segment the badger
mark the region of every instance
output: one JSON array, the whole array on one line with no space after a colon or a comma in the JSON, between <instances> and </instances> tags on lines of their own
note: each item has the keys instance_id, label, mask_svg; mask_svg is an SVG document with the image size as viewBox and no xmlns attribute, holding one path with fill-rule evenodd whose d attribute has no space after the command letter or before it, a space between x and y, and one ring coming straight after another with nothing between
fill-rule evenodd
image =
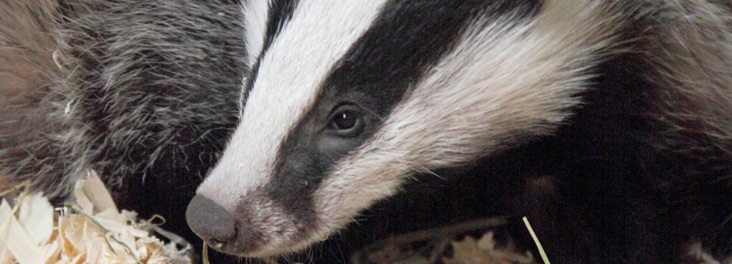
<instances>
[{"instance_id":1,"label":"badger","mask_svg":"<svg viewBox=\"0 0 732 264\"><path fill-rule=\"evenodd\" d=\"M724 1L702 0L545 0L325 1L250 0L243 3L245 66L252 70L244 77L241 117L219 161L197 190L185 213L190 228L216 250L232 255L263 258L301 250L340 231L371 206L400 192L404 184L426 177L442 176L435 171L453 168L488 168L485 178L500 174L515 180L515 190L509 192L506 215L528 215L551 260L557 263L672 263L700 261L690 248L699 248L721 262L732 250L732 39L731 3Z\"/></svg>"},{"instance_id":2,"label":"badger","mask_svg":"<svg viewBox=\"0 0 732 264\"><path fill-rule=\"evenodd\" d=\"M120 208L137 211L144 219L157 214L165 217L164 229L179 234L197 244L185 221L185 209L195 190L220 153L239 116L239 98L246 69L242 14L239 1L228 0L194 1L167 0L142 2L134 0L2 0L0 4L0 190L29 180L33 190L43 192L58 205L68 197L76 181L88 175L86 170L96 170L107 185Z\"/></svg>"}]
</instances>

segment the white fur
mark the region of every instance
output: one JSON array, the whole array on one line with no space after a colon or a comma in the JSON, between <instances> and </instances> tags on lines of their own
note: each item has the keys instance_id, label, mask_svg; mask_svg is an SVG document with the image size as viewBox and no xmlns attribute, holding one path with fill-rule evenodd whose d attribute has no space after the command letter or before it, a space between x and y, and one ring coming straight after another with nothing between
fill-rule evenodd
<instances>
[{"instance_id":1,"label":"white fur","mask_svg":"<svg viewBox=\"0 0 732 264\"><path fill-rule=\"evenodd\" d=\"M251 67L254 63L262 50L266 34L266 28L268 17L268 11L270 4L270 0L260 0L256 1L249 1L241 7L245 20L245 36L247 52L247 65Z\"/></svg>"},{"instance_id":2,"label":"white fur","mask_svg":"<svg viewBox=\"0 0 732 264\"><path fill-rule=\"evenodd\" d=\"M249 205L251 214L249 218L253 226L262 227L266 227L261 229L263 236L268 238L268 244L260 248L255 252L248 253L246 257L266 257L291 252L290 247L291 241L298 231L299 226L293 222L294 218L286 213L284 210L275 205L273 201L266 199L256 199Z\"/></svg>"},{"instance_id":3,"label":"white fur","mask_svg":"<svg viewBox=\"0 0 732 264\"><path fill-rule=\"evenodd\" d=\"M594 1L550 1L546 2L539 16L534 20L516 26L517 19L508 16L492 21L478 20L473 23L454 50L440 61L411 91L386 120L381 130L366 144L343 160L330 176L326 178L314 195L317 216L321 222L321 230L312 236L312 240L317 240L350 222L356 214L376 201L394 194L409 175L442 167L456 166L510 146L522 138L551 133L568 115L566 108L578 104L577 93L586 87L585 81L590 77L582 70L593 66L600 59L596 56L609 46L615 28L622 22L616 21Z\"/></svg>"},{"instance_id":4,"label":"white fur","mask_svg":"<svg viewBox=\"0 0 732 264\"><path fill-rule=\"evenodd\" d=\"M219 163L200 187L198 192L233 212L241 197L267 183L273 171L274 161L281 143L290 130L312 106L324 79L337 62L370 25L379 13L384 0L364 1L353 0L343 1L312 0L300 2L287 26L273 42L260 63L259 73L244 110L240 124ZM261 4L251 3L255 7Z\"/></svg>"}]
</instances>

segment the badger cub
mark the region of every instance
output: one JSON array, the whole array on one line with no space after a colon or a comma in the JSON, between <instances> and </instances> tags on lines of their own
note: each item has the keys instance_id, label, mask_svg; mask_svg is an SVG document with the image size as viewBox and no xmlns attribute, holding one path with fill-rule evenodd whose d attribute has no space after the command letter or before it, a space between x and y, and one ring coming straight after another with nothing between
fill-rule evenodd
<instances>
[{"instance_id":1,"label":"badger cub","mask_svg":"<svg viewBox=\"0 0 732 264\"><path fill-rule=\"evenodd\" d=\"M729 252L732 239L732 85L732 26L728 2L699 0L547 0L325 1L252 0L244 3L243 12L247 50L246 66L253 70L246 77L241 120L217 165L198 189L186 212L191 229L218 251L240 256L265 257L301 250L337 232L374 203L397 193L402 185L423 172L466 166L494 167L498 155L512 167L501 172L516 178L542 181L546 208L534 208L516 203L505 214L530 215L552 261L559 263L672 263L695 257L691 245L698 245L721 262Z\"/></svg>"}]
</instances>

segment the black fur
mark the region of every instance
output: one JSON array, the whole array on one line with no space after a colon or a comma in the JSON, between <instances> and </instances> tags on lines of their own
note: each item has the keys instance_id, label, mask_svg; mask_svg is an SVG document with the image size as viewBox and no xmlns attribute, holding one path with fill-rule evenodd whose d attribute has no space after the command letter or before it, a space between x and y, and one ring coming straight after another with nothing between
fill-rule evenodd
<instances>
[{"instance_id":1,"label":"black fur","mask_svg":"<svg viewBox=\"0 0 732 264\"><path fill-rule=\"evenodd\" d=\"M324 91L316 97L317 106L310 110L286 138L279 150L273 179L266 188L271 199L279 203L306 225L310 225L315 218L312 206L312 194L327 173L341 158L360 145L377 131L382 121L417 79L452 47L467 26L482 10L491 9L493 15L499 16L507 12L517 12L516 8L524 8L520 13L530 16L539 10L540 4L526 5L522 3L499 4L482 1L435 1L420 3L405 1L392 1L385 4L384 10L365 33L355 42L344 56L335 66L322 85ZM335 110L345 104L353 104L365 125L365 130L356 137L346 138L337 135L326 129Z\"/></svg>"},{"instance_id":2,"label":"black fur","mask_svg":"<svg viewBox=\"0 0 732 264\"><path fill-rule=\"evenodd\" d=\"M484 161L481 170L490 175L511 175L509 195L505 199L506 210L518 216L529 215L553 262L564 263L683 263L689 242L698 241L717 259L724 260L732 251L732 224L728 221L732 215L732 187L729 178L732 173L732 107L732 84L725 75L732 67L729 32L719 32L725 27L712 27L705 23L692 24L686 18L702 15L701 3L687 3L681 10L673 1L630 5L627 10L635 20L621 31L618 49L626 52L613 55L593 71L592 88L582 94L583 104L576 109L573 117L552 136L541 138ZM713 80L714 84L706 86L703 80L677 79L688 73L698 73ZM692 32L695 26L695 35L678 38L675 34ZM729 20L727 15L722 17L729 30ZM659 52L667 52L666 56L658 57Z\"/></svg>"},{"instance_id":3,"label":"black fur","mask_svg":"<svg viewBox=\"0 0 732 264\"><path fill-rule=\"evenodd\" d=\"M251 90L253 86L252 86L258 75L259 64L262 57L266 53L273 41L278 35L282 29L292 17L294 10L300 0L276 0L270 2L270 8L268 14L268 20L266 26L265 38L261 52L257 56L257 58L247 79L246 88L247 92Z\"/></svg>"},{"instance_id":4,"label":"black fur","mask_svg":"<svg viewBox=\"0 0 732 264\"><path fill-rule=\"evenodd\" d=\"M732 186L732 83L728 82L732 66L729 12L731 5L725 1L617 1L617 11L633 21L623 27L613 54L607 54L600 65L591 69L593 87L580 95L584 102L574 110L575 114L552 135L530 140L515 148L483 158L471 170L457 172L489 181L465 188L488 195L490 199L469 199L478 214L501 212L529 216L554 263L676 263L685 243L698 239L719 259L731 253L732 241ZM184 209L193 192L215 160L236 123L241 81L246 72L242 20L238 1L118 1L66 0L51 14L30 12L43 26L34 27L43 37L31 41L12 36L8 30L18 26L0 18L0 46L16 48L42 81L8 85L19 74L0 68L0 91L13 95L0 100L0 183L32 180L34 188L61 199L87 168L98 170L122 207L135 209L147 217L156 212L165 216L172 231L193 237L182 221ZM463 22L472 16L470 10L460 10L454 27L441 28L445 20L435 21L428 34L445 34L444 42L428 42L412 27L395 27L397 19L406 24L421 18L405 1L393 1L389 4L408 10L382 14L381 24L377 23L334 69L320 100L333 100L349 89L364 89L367 99L357 97L375 117L383 117L424 70L448 49ZM311 175L321 174L351 146L321 160L301 163L283 157L295 153L313 154L300 148L303 140L298 129L286 140L279 162L280 171L305 167L311 171L303 180L281 177L269 186L269 195L290 207L299 208L318 180ZM443 214L433 202L419 203L407 198L409 206L391 208L401 217L418 215L415 226L400 220L381 226L392 215L374 208L372 215L386 215L383 220L364 223L360 239L367 240L426 226L424 218ZM274 1L266 43L270 43L291 15L298 2ZM505 1L495 11L523 8L529 20L543 1ZM333 104L309 113L306 120L327 116ZM371 52L390 54L381 61L365 60ZM19 61L0 50L0 64ZM500 200L500 205L483 205L483 201ZM49 58L56 49L59 65ZM454 5L449 1L423 5ZM308 221L307 208L299 215ZM256 65L248 84L256 77ZM444 196L433 199L445 203ZM21 3L27 11L32 5ZM405 67L389 68L396 63Z\"/></svg>"},{"instance_id":5,"label":"black fur","mask_svg":"<svg viewBox=\"0 0 732 264\"><path fill-rule=\"evenodd\" d=\"M679 263L688 257L688 244L698 241L719 260L728 256L732 248L732 206L732 187L728 179L732 174L732 60L732 39L729 3L699 1L619 1L599 3L620 16L619 28L612 30L613 44L597 56L599 63L582 72L591 76L589 89L578 95L582 103L569 111L574 114L550 135L533 138L518 134L510 149L486 155L469 174L494 179L489 192L501 193L502 211L517 216L528 215L533 222L553 261L560 263ZM270 197L301 220L310 221L312 210L307 199L331 166L374 134L380 123L411 85L420 79L423 69L432 65L444 50L412 50L421 43L428 47L450 48L454 35L443 36L440 30L430 31L429 19L410 17L409 7L430 15L431 4L392 1L359 42L355 43L326 80L316 104L282 144L274 181L269 184ZM354 102L368 115L366 132L346 143L323 140L315 136L328 121L329 114L342 102ZM510 7L502 1L499 10L523 7L521 19L532 19L538 7L523 2ZM444 19L439 26L452 25L449 19ZM460 22L470 14L460 14Z\"/></svg>"}]
</instances>

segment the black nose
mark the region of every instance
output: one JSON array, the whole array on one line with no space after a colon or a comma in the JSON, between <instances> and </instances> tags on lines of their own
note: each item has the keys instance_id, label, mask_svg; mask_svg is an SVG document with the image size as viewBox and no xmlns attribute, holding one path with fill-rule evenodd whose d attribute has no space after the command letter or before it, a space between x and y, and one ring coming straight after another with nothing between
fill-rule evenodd
<instances>
[{"instance_id":1,"label":"black nose","mask_svg":"<svg viewBox=\"0 0 732 264\"><path fill-rule=\"evenodd\" d=\"M186 212L186 219L190 228L200 237L210 245L215 248L220 249L236 237L236 227L234 217L225 209L216 203L209 199L200 195L196 195L192 200L189 205Z\"/></svg>"}]
</instances>

